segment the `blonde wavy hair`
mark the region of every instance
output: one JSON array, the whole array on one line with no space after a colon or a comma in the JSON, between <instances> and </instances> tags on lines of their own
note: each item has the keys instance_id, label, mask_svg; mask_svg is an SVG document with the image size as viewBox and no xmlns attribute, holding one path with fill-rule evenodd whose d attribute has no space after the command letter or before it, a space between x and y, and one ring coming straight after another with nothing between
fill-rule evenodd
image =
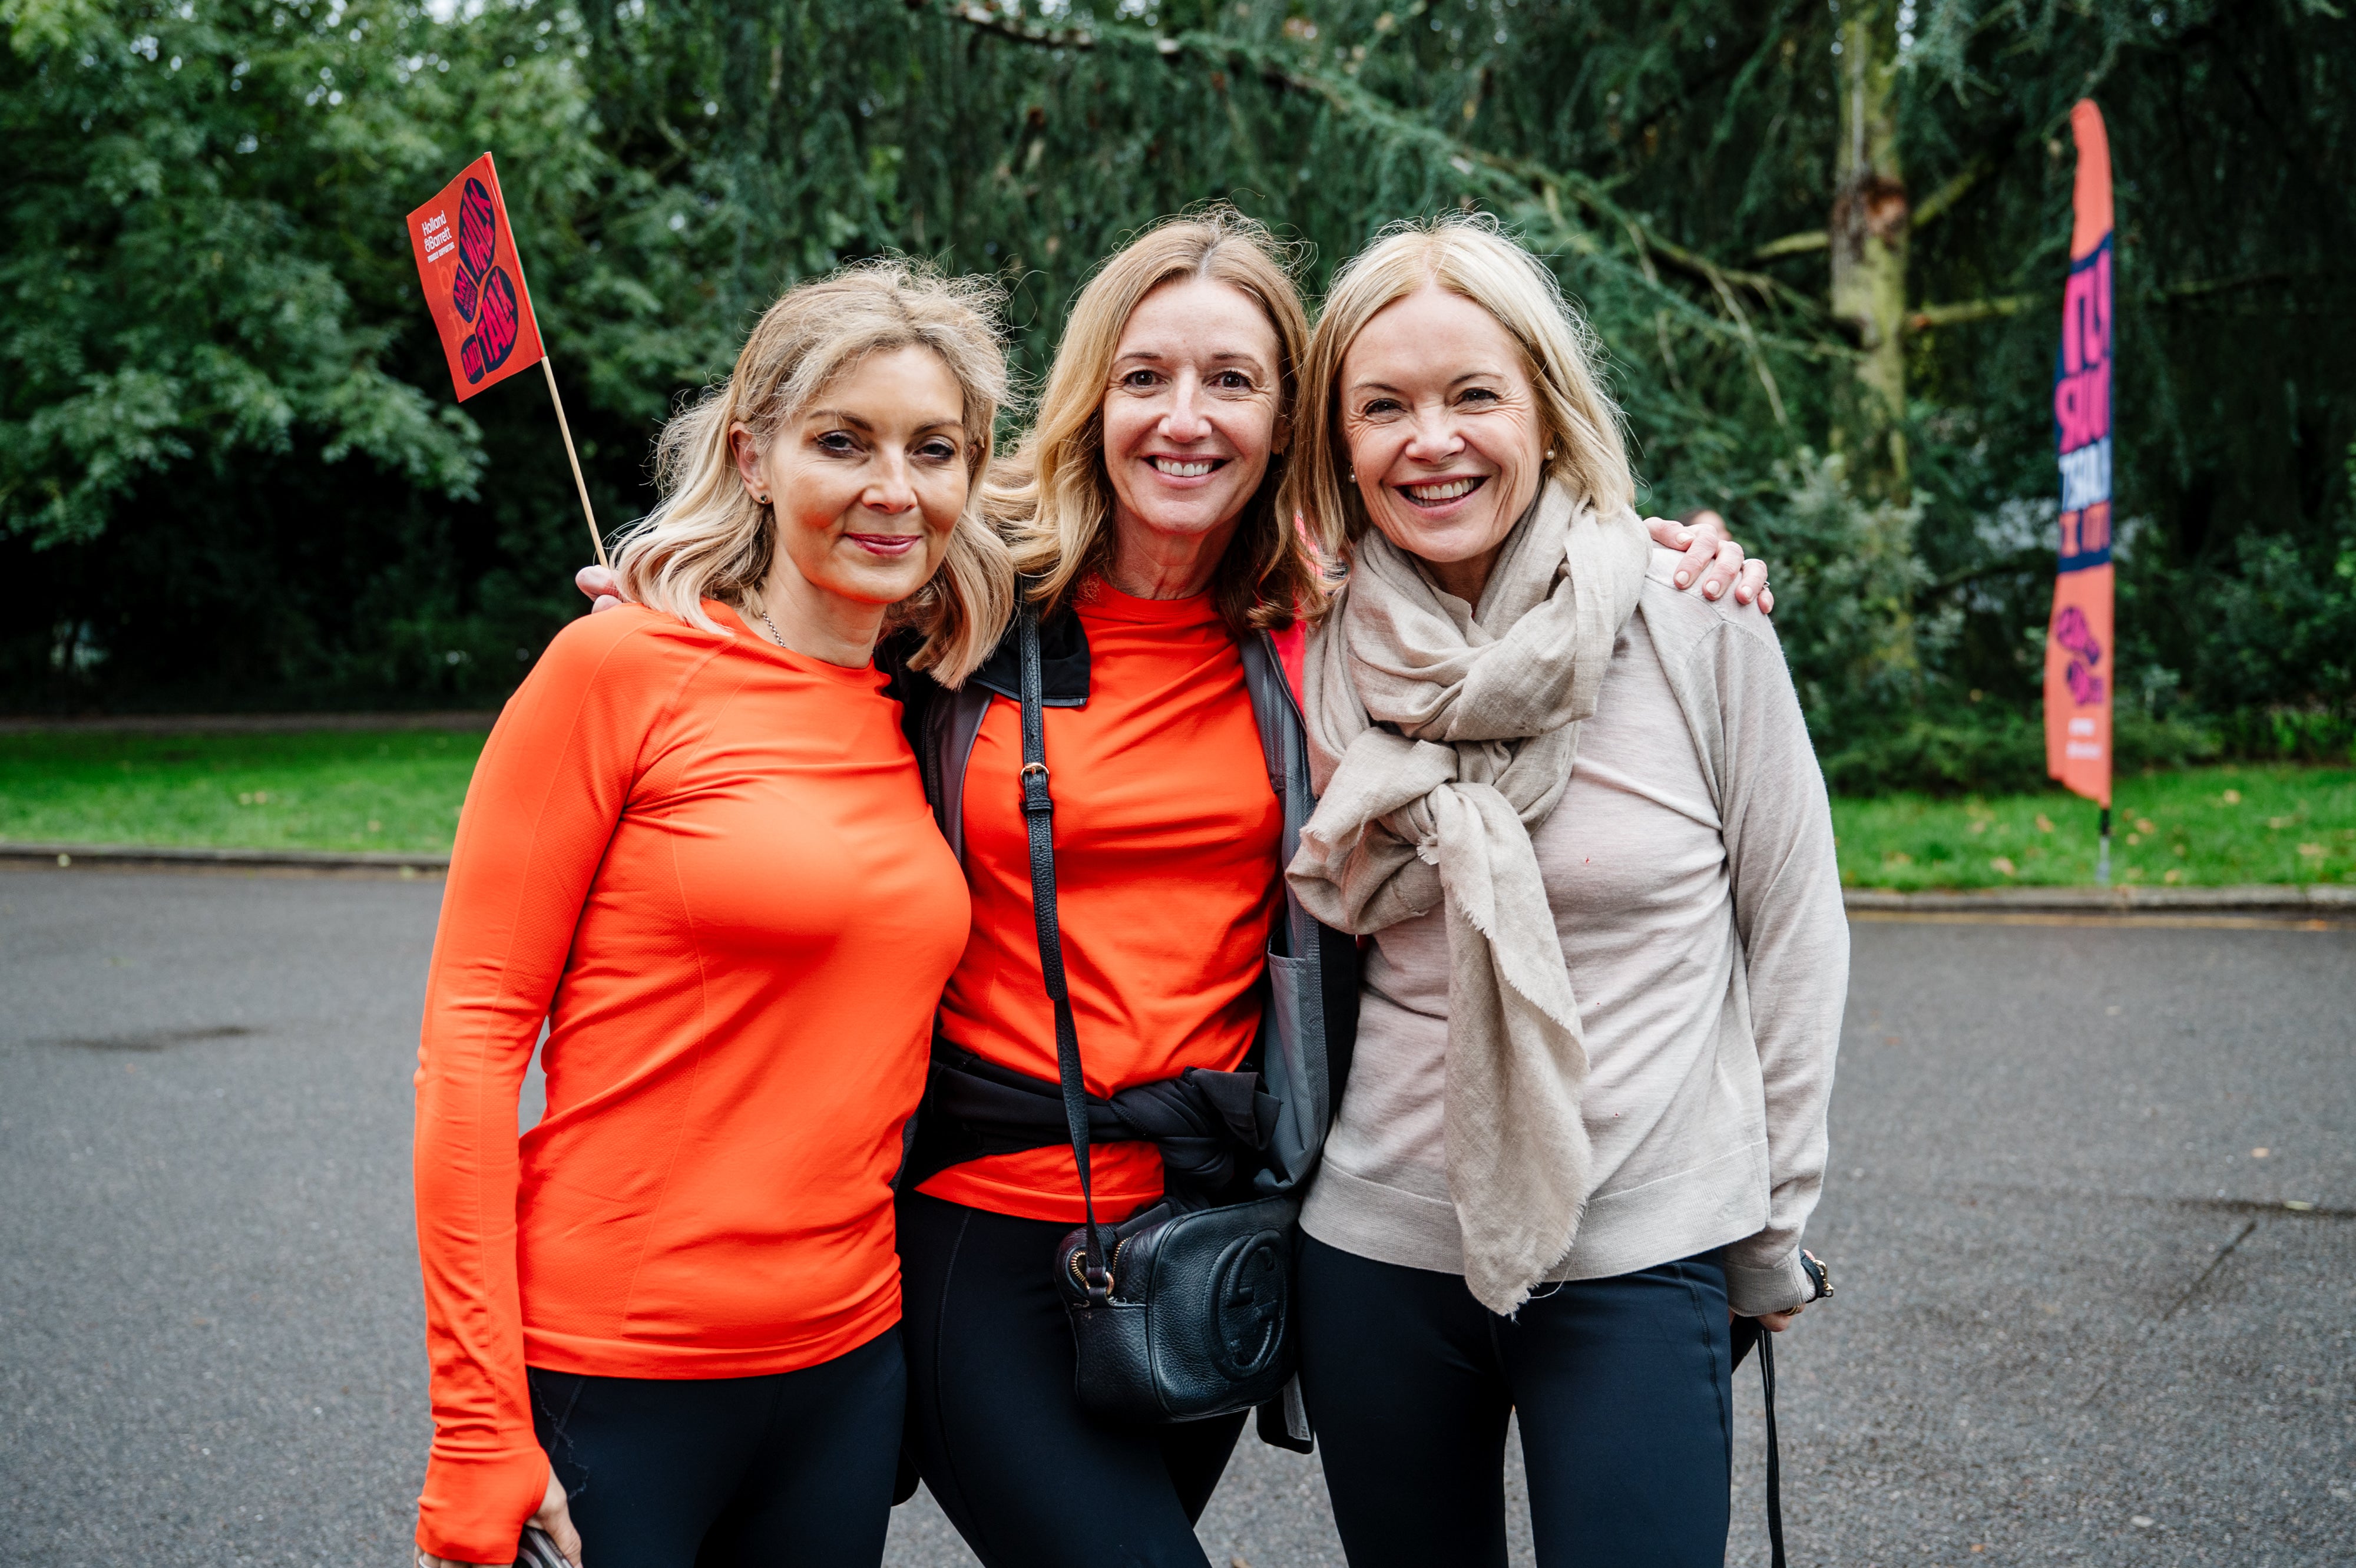
<instances>
[{"instance_id":1,"label":"blonde wavy hair","mask_svg":"<svg viewBox=\"0 0 2356 1568\"><path fill-rule=\"evenodd\" d=\"M1260 223L1221 203L1164 221L1140 235L1108 260L1080 292L1053 362L1030 434L989 476L986 506L1012 547L1016 571L1030 581L1029 594L1044 616L1063 606L1076 582L1109 569L1115 551L1115 497L1104 460L1102 410L1120 336L1140 302L1163 284L1202 278L1237 289L1261 308L1278 340L1278 415L1270 467L1216 566L1211 590L1229 630L1281 629L1321 603L1325 582L1318 551L1280 504L1301 360L1310 334L1293 275L1297 257Z\"/></svg>"},{"instance_id":2,"label":"blonde wavy hair","mask_svg":"<svg viewBox=\"0 0 2356 1568\"><path fill-rule=\"evenodd\" d=\"M744 424L763 449L828 388L870 355L921 347L937 355L960 387L969 489L941 565L922 588L887 612L886 628L909 628L920 640L909 664L954 687L988 656L1013 608L1012 571L1008 549L983 514L981 479L992 458L995 418L1009 389L997 313L1002 295L986 280L947 277L918 263L894 257L860 263L791 289L768 308L750 334L729 377L667 423L657 446L658 505L626 534L615 564L627 597L707 629L721 630L702 607L707 597L737 607L767 578L778 549L773 507L756 504L742 482L728 439L732 424Z\"/></svg>"},{"instance_id":3,"label":"blonde wavy hair","mask_svg":"<svg viewBox=\"0 0 2356 1568\"><path fill-rule=\"evenodd\" d=\"M1395 224L1337 271L1302 366L1299 445L1283 502L1324 536L1357 541L1371 525L1356 486L1344 478L1350 465L1340 418L1341 371L1348 349L1375 315L1433 284L1485 308L1519 345L1535 388L1547 451L1546 478L1561 481L1601 514L1632 506L1635 491L1620 410L1602 386L1599 340L1579 309L1566 298L1551 271L1484 214L1451 216Z\"/></svg>"}]
</instances>

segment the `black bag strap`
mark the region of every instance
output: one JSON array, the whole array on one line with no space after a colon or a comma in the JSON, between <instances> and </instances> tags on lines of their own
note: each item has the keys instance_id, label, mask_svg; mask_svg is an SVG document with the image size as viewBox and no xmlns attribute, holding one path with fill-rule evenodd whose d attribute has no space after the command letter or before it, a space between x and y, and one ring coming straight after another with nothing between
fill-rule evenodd
<instances>
[{"instance_id":1,"label":"black bag strap","mask_svg":"<svg viewBox=\"0 0 2356 1568\"><path fill-rule=\"evenodd\" d=\"M1768 1527L1771 1548L1771 1568L1786 1568L1786 1561L1780 1491L1780 1455L1775 1410L1775 1380L1772 1345L1774 1336L1762 1326L1758 1345L1766 1427L1765 1484Z\"/></svg>"},{"instance_id":2,"label":"black bag strap","mask_svg":"<svg viewBox=\"0 0 2356 1568\"><path fill-rule=\"evenodd\" d=\"M1775 1377L1772 1363L1772 1333L1756 1318L1736 1318L1730 1335L1733 1365L1737 1368L1755 1347L1759 1356L1765 1421L1765 1498L1771 1550L1771 1568L1786 1568L1781 1498L1780 1449L1775 1408Z\"/></svg>"},{"instance_id":3,"label":"black bag strap","mask_svg":"<svg viewBox=\"0 0 2356 1568\"><path fill-rule=\"evenodd\" d=\"M1035 922L1044 985L1053 1004L1062 1095L1083 1197L1085 1221L1085 1283L1091 1305L1106 1305L1112 1285L1093 1208L1089 1151L1089 1113L1074 1017L1061 950L1049 772L1044 757L1043 681L1039 625L1035 612L1025 605L1016 618L1021 674L1021 725L1023 762L1020 776L1023 809L1026 823Z\"/></svg>"}]
</instances>

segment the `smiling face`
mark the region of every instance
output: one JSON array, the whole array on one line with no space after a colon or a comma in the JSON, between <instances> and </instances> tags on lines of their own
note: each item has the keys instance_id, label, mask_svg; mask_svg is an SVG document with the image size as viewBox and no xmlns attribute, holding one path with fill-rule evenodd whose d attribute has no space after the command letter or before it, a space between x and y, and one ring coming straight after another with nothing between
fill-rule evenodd
<instances>
[{"instance_id":1,"label":"smiling face","mask_svg":"<svg viewBox=\"0 0 2356 1568\"><path fill-rule=\"evenodd\" d=\"M749 491L774 504L780 562L764 593L772 613L813 593L878 610L916 594L938 568L971 485L961 388L947 364L930 349L910 347L871 355L840 377L758 450L742 424L732 429L739 471Z\"/></svg>"},{"instance_id":2,"label":"smiling face","mask_svg":"<svg viewBox=\"0 0 2356 1568\"><path fill-rule=\"evenodd\" d=\"M1116 498L1116 525L1125 536L1139 532L1165 536L1167 544L1230 531L1264 478L1278 438L1280 346L1276 331L1258 303L1236 287L1202 278L1185 278L1156 287L1132 310L1118 341L1102 406L1104 463Z\"/></svg>"},{"instance_id":3,"label":"smiling face","mask_svg":"<svg viewBox=\"0 0 2356 1568\"><path fill-rule=\"evenodd\" d=\"M1505 538L1536 496L1544 476L1545 429L1521 347L1486 308L1460 295L1430 285L1375 314L1347 349L1339 376L1341 424L1360 496L1372 524L1396 546L1421 559L1441 588L1476 604Z\"/></svg>"}]
</instances>

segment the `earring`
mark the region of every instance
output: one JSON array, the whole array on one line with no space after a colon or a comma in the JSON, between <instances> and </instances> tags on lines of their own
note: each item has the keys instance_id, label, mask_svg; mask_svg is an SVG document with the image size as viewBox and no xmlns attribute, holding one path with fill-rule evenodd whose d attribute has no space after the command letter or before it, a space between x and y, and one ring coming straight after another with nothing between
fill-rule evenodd
<instances>
[{"instance_id":1,"label":"earring","mask_svg":"<svg viewBox=\"0 0 2356 1568\"><path fill-rule=\"evenodd\" d=\"M770 497L766 492L757 493L755 498L757 504L766 507L770 504Z\"/></svg>"},{"instance_id":2,"label":"earring","mask_svg":"<svg viewBox=\"0 0 2356 1568\"><path fill-rule=\"evenodd\" d=\"M1554 460L1556 454L1554 449L1548 448L1545 455L1546 460L1550 461Z\"/></svg>"},{"instance_id":3,"label":"earring","mask_svg":"<svg viewBox=\"0 0 2356 1568\"><path fill-rule=\"evenodd\" d=\"M1354 466L1349 469L1348 478L1350 482L1356 483L1357 476Z\"/></svg>"}]
</instances>

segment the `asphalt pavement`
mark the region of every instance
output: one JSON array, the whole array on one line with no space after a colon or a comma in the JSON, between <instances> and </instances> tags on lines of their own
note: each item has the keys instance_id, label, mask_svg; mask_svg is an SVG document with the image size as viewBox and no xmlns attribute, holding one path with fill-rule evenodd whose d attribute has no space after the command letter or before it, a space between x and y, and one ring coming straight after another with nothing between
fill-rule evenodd
<instances>
[{"instance_id":1,"label":"asphalt pavement","mask_svg":"<svg viewBox=\"0 0 2356 1568\"><path fill-rule=\"evenodd\" d=\"M2063 916L2045 922L1860 921L1834 1123L1835 1172L1810 1242L1834 1263L1839 1292L1779 1343L1786 1518L1796 1564L2328 1564L2356 1559L2356 928L2117 924ZM436 882L105 871L0 872L0 1564L402 1564L429 1425L408 1181L409 1082ZM1341 1563L1314 1463L1247 1441L1201 1529L1213 1564L1269 1568ZM1763 1563L1757 1381L1748 1367L1739 1386L1735 1563ZM890 1563L912 1568L971 1563L923 1498L896 1513Z\"/></svg>"}]
</instances>

